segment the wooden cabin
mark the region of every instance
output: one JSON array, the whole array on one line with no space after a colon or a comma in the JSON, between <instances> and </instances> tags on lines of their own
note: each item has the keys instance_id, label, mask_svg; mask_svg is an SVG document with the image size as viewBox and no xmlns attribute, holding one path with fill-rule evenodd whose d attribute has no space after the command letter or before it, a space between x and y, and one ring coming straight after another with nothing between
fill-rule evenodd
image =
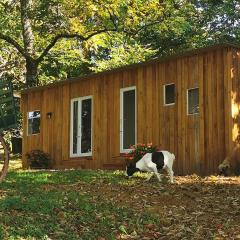
<instances>
[{"instance_id":1,"label":"wooden cabin","mask_svg":"<svg viewBox=\"0 0 240 240\"><path fill-rule=\"evenodd\" d=\"M240 86L240 46L225 44L189 51L184 53L124 67L87 76L61 81L46 86L30 88L21 92L21 107L23 115L23 168L28 167L25 154L32 150L39 149L51 155L53 168L59 169L66 168L101 169L122 169L125 165L123 154L129 151L129 146L138 143L153 143L162 149L172 151L176 156L174 171L177 175L196 173L205 175L217 172L217 167L231 150L239 136Z\"/></svg>"}]
</instances>

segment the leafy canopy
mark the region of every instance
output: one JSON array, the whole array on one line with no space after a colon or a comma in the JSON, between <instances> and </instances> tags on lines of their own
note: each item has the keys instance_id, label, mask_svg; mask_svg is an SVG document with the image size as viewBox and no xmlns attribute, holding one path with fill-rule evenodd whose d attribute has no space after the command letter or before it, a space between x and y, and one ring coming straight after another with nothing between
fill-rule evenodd
<instances>
[{"instance_id":1,"label":"leafy canopy","mask_svg":"<svg viewBox=\"0 0 240 240\"><path fill-rule=\"evenodd\" d=\"M21 0L17 1L5 0L0 0L0 67L1 73L11 73L17 83L24 82L31 66L36 67L37 71L33 74L37 75L40 84L44 84L61 79L87 74L94 71L100 71L132 63L140 62L157 56L164 55L188 48L197 48L214 42L231 41L240 42L239 20L240 16L240 4L238 0L142 0L34 0Z\"/></svg>"}]
</instances>

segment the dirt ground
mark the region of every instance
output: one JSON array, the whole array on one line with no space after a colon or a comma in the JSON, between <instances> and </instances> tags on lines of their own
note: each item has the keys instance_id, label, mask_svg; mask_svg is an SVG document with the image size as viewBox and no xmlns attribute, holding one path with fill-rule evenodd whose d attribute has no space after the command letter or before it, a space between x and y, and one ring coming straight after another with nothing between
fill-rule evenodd
<instances>
[{"instance_id":1,"label":"dirt ground","mask_svg":"<svg viewBox=\"0 0 240 240\"><path fill-rule=\"evenodd\" d=\"M119 239L213 239L240 239L240 177L224 177L214 176L202 178L195 175L183 177L177 177L174 185L166 182L160 183L153 179L149 182L140 179L111 184L107 180L101 179L100 181L96 180L90 184L79 184L80 190L92 196L92 201L110 201L117 206L124 206L138 211L150 213L159 218L160 223L158 226L154 224L149 224L145 226L147 230L142 236L136 236L132 235L124 236L119 236Z\"/></svg>"}]
</instances>

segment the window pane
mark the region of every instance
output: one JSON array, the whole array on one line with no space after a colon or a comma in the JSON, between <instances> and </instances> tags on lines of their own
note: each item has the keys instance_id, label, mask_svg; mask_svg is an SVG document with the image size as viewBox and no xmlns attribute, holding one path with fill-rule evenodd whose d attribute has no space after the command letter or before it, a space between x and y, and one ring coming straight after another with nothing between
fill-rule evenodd
<instances>
[{"instance_id":1,"label":"window pane","mask_svg":"<svg viewBox=\"0 0 240 240\"><path fill-rule=\"evenodd\" d=\"M81 123L81 153L87 153L91 152L91 113L92 103L91 99L85 99L87 100L82 100L82 104Z\"/></svg>"},{"instance_id":2,"label":"window pane","mask_svg":"<svg viewBox=\"0 0 240 240\"><path fill-rule=\"evenodd\" d=\"M73 140L72 138L73 142L73 154L76 154L77 152L78 135L78 101L74 101L73 106L73 135L72 133Z\"/></svg>"},{"instance_id":3,"label":"window pane","mask_svg":"<svg viewBox=\"0 0 240 240\"><path fill-rule=\"evenodd\" d=\"M35 111L31 112L28 112L28 135L36 134L40 133L40 111Z\"/></svg>"},{"instance_id":4,"label":"window pane","mask_svg":"<svg viewBox=\"0 0 240 240\"><path fill-rule=\"evenodd\" d=\"M188 114L194 114L199 113L199 88L194 88L196 89L189 89L188 92Z\"/></svg>"},{"instance_id":5,"label":"window pane","mask_svg":"<svg viewBox=\"0 0 240 240\"><path fill-rule=\"evenodd\" d=\"M165 104L168 105L166 104L171 104L175 103L175 84L170 84L172 85L165 85Z\"/></svg>"},{"instance_id":6,"label":"window pane","mask_svg":"<svg viewBox=\"0 0 240 240\"><path fill-rule=\"evenodd\" d=\"M32 119L28 119L28 135L34 134L32 132Z\"/></svg>"},{"instance_id":7,"label":"window pane","mask_svg":"<svg viewBox=\"0 0 240 240\"><path fill-rule=\"evenodd\" d=\"M34 112L29 112L28 115L28 119L35 117L34 116Z\"/></svg>"},{"instance_id":8,"label":"window pane","mask_svg":"<svg viewBox=\"0 0 240 240\"><path fill-rule=\"evenodd\" d=\"M33 118L40 118L40 111L32 111L34 112L29 112L28 115L28 119Z\"/></svg>"},{"instance_id":9,"label":"window pane","mask_svg":"<svg viewBox=\"0 0 240 240\"><path fill-rule=\"evenodd\" d=\"M135 90L131 90L129 91L123 92L123 149L129 149L131 145L134 145L135 143Z\"/></svg>"}]
</instances>

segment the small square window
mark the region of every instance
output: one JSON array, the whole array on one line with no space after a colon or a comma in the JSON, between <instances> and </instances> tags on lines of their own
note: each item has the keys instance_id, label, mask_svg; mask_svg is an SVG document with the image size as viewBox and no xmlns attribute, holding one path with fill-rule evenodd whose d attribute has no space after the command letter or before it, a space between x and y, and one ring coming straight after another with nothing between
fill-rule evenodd
<instances>
[{"instance_id":1,"label":"small square window","mask_svg":"<svg viewBox=\"0 0 240 240\"><path fill-rule=\"evenodd\" d=\"M28 112L28 116L27 114L28 120L28 135L31 135L40 133L40 111L31 111L33 112Z\"/></svg>"},{"instance_id":2,"label":"small square window","mask_svg":"<svg viewBox=\"0 0 240 240\"><path fill-rule=\"evenodd\" d=\"M169 85L164 85L164 105L171 105L175 104L175 84L167 84Z\"/></svg>"},{"instance_id":3,"label":"small square window","mask_svg":"<svg viewBox=\"0 0 240 240\"><path fill-rule=\"evenodd\" d=\"M188 89L187 96L188 111L188 115L197 114L199 114L199 88L195 88L191 89Z\"/></svg>"}]
</instances>

